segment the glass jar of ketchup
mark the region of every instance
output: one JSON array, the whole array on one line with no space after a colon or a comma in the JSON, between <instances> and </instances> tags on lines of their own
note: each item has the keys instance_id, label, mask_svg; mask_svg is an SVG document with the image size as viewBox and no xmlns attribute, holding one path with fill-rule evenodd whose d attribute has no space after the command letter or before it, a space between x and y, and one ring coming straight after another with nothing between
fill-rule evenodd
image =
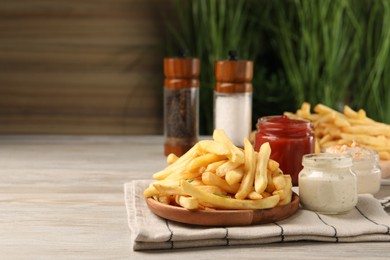
<instances>
[{"instance_id":1,"label":"glass jar of ketchup","mask_svg":"<svg viewBox=\"0 0 390 260\"><path fill-rule=\"evenodd\" d=\"M257 127L257 132L255 135L255 150L258 151L261 145L266 142L269 142L271 149L271 159L272 159L278 162L283 173L291 175L293 185L298 186L298 173L303 169L302 162L303 155L307 154L314 153L315 144L312 124L308 121L296 119L291 119L286 116L268 116L266 117L262 117L258 120Z\"/></svg>"}]
</instances>

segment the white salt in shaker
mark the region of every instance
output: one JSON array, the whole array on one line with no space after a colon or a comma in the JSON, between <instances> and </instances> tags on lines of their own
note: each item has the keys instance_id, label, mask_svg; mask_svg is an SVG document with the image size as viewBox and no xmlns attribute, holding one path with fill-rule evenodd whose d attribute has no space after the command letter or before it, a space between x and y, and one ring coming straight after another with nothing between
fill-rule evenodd
<instances>
[{"instance_id":1,"label":"white salt in shaker","mask_svg":"<svg viewBox=\"0 0 390 260\"><path fill-rule=\"evenodd\" d=\"M243 147L244 145L244 137L249 138L251 130L252 110L252 85L251 81L253 77L253 62L248 60L237 60L237 51L229 51L230 60L216 60L215 71L216 82L214 96L214 128L224 130L228 136L236 146Z\"/></svg>"}]
</instances>

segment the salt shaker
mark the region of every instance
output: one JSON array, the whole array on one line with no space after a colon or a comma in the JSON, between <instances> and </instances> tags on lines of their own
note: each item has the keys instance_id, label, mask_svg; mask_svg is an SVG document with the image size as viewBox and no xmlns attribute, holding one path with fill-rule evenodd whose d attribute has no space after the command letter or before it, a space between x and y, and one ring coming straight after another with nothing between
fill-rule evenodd
<instances>
[{"instance_id":1,"label":"salt shaker","mask_svg":"<svg viewBox=\"0 0 390 260\"><path fill-rule=\"evenodd\" d=\"M216 81L214 95L214 128L224 130L228 136L236 146L243 147L244 145L244 137L249 138L251 130L252 104L252 85L251 81L253 77L253 62L248 60L238 60L238 56L237 51L229 51L230 60L216 60L215 69L215 75Z\"/></svg>"},{"instance_id":2,"label":"salt shaker","mask_svg":"<svg viewBox=\"0 0 390 260\"><path fill-rule=\"evenodd\" d=\"M198 140L198 127L199 91L200 83L198 78L200 73L200 61L196 58L187 58L182 51L179 57L170 57L164 58L164 117L165 155L172 153L178 156L182 155L192 147Z\"/></svg>"}]
</instances>

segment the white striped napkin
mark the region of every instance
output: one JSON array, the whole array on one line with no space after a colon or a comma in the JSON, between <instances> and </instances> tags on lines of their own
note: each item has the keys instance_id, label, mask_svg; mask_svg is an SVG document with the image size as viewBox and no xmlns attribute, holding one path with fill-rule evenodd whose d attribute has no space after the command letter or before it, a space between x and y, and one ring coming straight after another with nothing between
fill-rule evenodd
<instances>
[{"instance_id":1,"label":"white striped napkin","mask_svg":"<svg viewBox=\"0 0 390 260\"><path fill-rule=\"evenodd\" d=\"M292 216L282 221L268 224L239 227L207 227L183 224L166 220L157 216L149 210L142 193L151 180L137 180L125 184L125 199L127 210L133 250L171 249L178 248L239 245L249 245L293 241L309 240L314 241L339 242L386 241L390 241L390 217L384 210L380 202L371 195L359 195L359 201L356 207L348 213L339 215L325 215L306 210L300 209Z\"/></svg>"}]
</instances>

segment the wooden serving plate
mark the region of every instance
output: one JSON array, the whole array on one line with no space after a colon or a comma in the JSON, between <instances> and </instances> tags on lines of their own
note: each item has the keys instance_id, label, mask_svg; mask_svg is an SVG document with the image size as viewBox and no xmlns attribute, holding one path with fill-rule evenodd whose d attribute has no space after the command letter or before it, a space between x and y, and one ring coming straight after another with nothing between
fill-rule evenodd
<instances>
[{"instance_id":1,"label":"wooden serving plate","mask_svg":"<svg viewBox=\"0 0 390 260\"><path fill-rule=\"evenodd\" d=\"M288 204L270 209L254 210L188 210L181 207L163 204L151 198L147 198L146 201L148 206L153 213L163 218L170 220L188 224L208 226L245 226L249 225L271 223L285 219L294 214L299 209L299 197L297 194L293 193L292 201Z\"/></svg>"}]
</instances>

